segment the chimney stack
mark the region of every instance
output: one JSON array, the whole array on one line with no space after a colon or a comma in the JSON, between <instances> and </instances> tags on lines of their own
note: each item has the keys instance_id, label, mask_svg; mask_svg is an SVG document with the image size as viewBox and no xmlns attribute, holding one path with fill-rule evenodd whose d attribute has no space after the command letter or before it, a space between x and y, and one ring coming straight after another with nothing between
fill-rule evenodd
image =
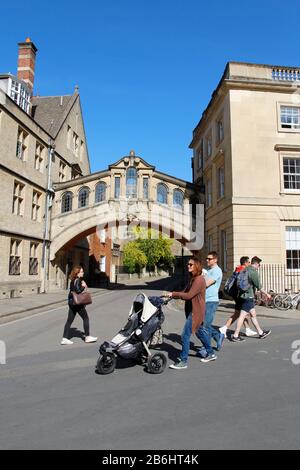
<instances>
[{"instance_id":1,"label":"chimney stack","mask_svg":"<svg viewBox=\"0 0 300 470\"><path fill-rule=\"evenodd\" d=\"M25 42L18 43L19 48L18 57L18 66L17 75L18 79L23 80L27 85L32 94L34 82L35 66L35 62L37 49L31 40L28 37Z\"/></svg>"}]
</instances>

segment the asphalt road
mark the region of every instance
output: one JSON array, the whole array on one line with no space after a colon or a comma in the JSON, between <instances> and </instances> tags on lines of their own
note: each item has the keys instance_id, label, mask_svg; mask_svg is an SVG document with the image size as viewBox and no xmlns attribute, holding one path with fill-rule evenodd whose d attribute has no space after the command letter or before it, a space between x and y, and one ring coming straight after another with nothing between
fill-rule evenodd
<instances>
[{"instance_id":1,"label":"asphalt road","mask_svg":"<svg viewBox=\"0 0 300 470\"><path fill-rule=\"evenodd\" d=\"M98 336L98 343L85 344L80 337L82 322L78 316L74 323L74 345L61 347L60 342L68 308L59 308L0 326L0 340L5 341L7 350L7 364L0 366L1 395L0 422L0 449L164 449L168 450L235 449L300 449L300 365L294 365L291 359L293 341L300 340L299 321L261 318L262 326L272 328L272 334L264 340L249 338L241 344L227 341L215 362L204 364L191 352L188 369L179 371L168 369L161 375L148 374L143 367L129 362L121 363L112 375L102 376L95 373L99 343L112 338L126 322L132 300L139 290L151 295L160 294L160 290L151 290L153 286L133 288L127 290L111 291L97 297L88 310L91 324L91 334ZM184 320L183 313L175 302L165 309L166 319L163 327L166 342L161 346L172 363L180 350L180 336ZM215 324L223 324L227 314L218 313Z\"/></svg>"}]
</instances>

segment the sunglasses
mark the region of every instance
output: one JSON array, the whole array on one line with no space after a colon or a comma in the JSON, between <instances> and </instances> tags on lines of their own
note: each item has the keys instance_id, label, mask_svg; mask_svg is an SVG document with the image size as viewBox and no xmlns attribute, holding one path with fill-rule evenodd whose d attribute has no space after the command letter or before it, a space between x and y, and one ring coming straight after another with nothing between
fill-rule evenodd
<instances>
[{"instance_id":1,"label":"sunglasses","mask_svg":"<svg viewBox=\"0 0 300 470\"><path fill-rule=\"evenodd\" d=\"M209 261L214 259L215 258L211 258L207 257L206 260L210 260Z\"/></svg>"},{"instance_id":2,"label":"sunglasses","mask_svg":"<svg viewBox=\"0 0 300 470\"><path fill-rule=\"evenodd\" d=\"M194 263L188 263L187 266L194 266Z\"/></svg>"}]
</instances>

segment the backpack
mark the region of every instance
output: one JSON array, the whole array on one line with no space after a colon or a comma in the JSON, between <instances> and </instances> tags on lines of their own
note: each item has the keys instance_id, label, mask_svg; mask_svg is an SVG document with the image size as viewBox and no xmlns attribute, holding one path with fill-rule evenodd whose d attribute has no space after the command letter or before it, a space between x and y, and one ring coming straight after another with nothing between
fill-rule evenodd
<instances>
[{"instance_id":1,"label":"backpack","mask_svg":"<svg viewBox=\"0 0 300 470\"><path fill-rule=\"evenodd\" d=\"M249 273L247 269L245 269L238 273L237 281L236 283L239 293L239 295L244 293L248 291L248 290L251 286L249 279Z\"/></svg>"},{"instance_id":2,"label":"backpack","mask_svg":"<svg viewBox=\"0 0 300 470\"><path fill-rule=\"evenodd\" d=\"M224 286L224 290L225 294L226 294L232 297L232 298L236 298L238 294L237 281L237 277L238 279L239 272L234 271L230 277L227 280Z\"/></svg>"}]
</instances>

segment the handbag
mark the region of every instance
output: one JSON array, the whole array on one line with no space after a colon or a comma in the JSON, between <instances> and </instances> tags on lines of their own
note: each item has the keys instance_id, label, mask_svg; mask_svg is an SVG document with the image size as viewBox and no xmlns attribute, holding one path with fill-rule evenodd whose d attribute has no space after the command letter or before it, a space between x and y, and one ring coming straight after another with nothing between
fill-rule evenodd
<instances>
[{"instance_id":1,"label":"handbag","mask_svg":"<svg viewBox=\"0 0 300 470\"><path fill-rule=\"evenodd\" d=\"M90 294L88 291L84 291L80 293L76 293L75 291L70 292L72 293L74 305L87 305L92 303L92 299Z\"/></svg>"}]
</instances>

